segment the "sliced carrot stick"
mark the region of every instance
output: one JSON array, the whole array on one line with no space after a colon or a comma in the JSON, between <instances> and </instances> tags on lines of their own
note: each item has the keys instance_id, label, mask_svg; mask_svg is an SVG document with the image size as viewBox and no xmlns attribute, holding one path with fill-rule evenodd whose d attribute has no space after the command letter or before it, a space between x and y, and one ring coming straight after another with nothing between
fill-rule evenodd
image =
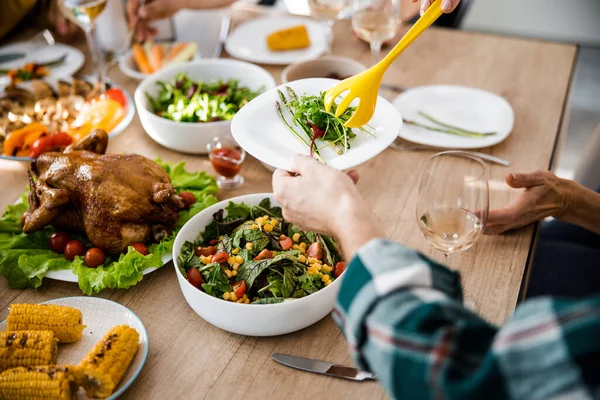
<instances>
[{"instance_id":1,"label":"sliced carrot stick","mask_svg":"<svg viewBox=\"0 0 600 400\"><path fill-rule=\"evenodd\" d=\"M151 55L150 62L151 66L155 72L156 71L158 70L162 67L163 55L164 57L163 48L161 45L153 45L151 49Z\"/></svg>"},{"instance_id":2,"label":"sliced carrot stick","mask_svg":"<svg viewBox=\"0 0 600 400\"><path fill-rule=\"evenodd\" d=\"M132 51L134 60L140 72L148 74L152 74L152 68L150 64L143 48L140 44L134 44L132 47Z\"/></svg>"}]
</instances>

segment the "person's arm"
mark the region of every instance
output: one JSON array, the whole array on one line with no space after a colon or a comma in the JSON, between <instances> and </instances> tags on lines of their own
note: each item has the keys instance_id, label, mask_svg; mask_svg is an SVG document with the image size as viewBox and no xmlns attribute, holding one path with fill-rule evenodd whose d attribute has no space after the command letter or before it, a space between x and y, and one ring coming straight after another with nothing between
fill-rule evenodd
<instances>
[{"instance_id":1,"label":"person's arm","mask_svg":"<svg viewBox=\"0 0 600 400\"><path fill-rule=\"evenodd\" d=\"M600 194L594 192L575 182L557 177L549 171L538 171L533 173L523 174L507 174L505 179L510 187L518 189L525 189L523 193L511 201L505 208L489 211L485 234L495 234L522 227L550 216L600 234Z\"/></svg>"},{"instance_id":2,"label":"person's arm","mask_svg":"<svg viewBox=\"0 0 600 400\"><path fill-rule=\"evenodd\" d=\"M353 358L361 369L375 373L389 395L398 399L500 399L585 398L586 394L597 393L600 387L597 366L600 362L600 298L570 302L545 298L522 304L508 323L498 330L462 305L459 275L394 242L374 240L361 248L345 272L334 316L349 343Z\"/></svg>"}]
</instances>

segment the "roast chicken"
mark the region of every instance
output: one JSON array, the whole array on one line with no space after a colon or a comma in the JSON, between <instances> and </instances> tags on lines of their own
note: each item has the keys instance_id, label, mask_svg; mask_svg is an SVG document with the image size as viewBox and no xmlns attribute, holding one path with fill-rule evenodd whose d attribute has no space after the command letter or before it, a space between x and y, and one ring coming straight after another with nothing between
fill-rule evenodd
<instances>
[{"instance_id":1,"label":"roast chicken","mask_svg":"<svg viewBox=\"0 0 600 400\"><path fill-rule=\"evenodd\" d=\"M59 230L85 233L92 245L100 248L109 254L117 254L125 251L129 245L136 243L146 243L151 237L158 241L171 233L178 219L178 212L185 206L170 181L168 174L156 162L139 155L105 154L109 136L103 130L96 130L90 135L60 152L44 153L33 162L29 174L30 191L29 198L29 209L24 218L24 233L31 233L50 225Z\"/></svg>"}]
</instances>

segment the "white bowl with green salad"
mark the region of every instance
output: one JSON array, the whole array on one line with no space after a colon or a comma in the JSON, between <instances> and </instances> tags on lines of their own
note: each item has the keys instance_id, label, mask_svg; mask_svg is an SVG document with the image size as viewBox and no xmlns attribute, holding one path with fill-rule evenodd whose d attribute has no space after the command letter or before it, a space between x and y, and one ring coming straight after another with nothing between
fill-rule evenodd
<instances>
[{"instance_id":1,"label":"white bowl with green salad","mask_svg":"<svg viewBox=\"0 0 600 400\"><path fill-rule=\"evenodd\" d=\"M176 151L193 154L207 154L207 144L215 137L231 138L231 121L236 113L246 104L263 92L275 87L275 80L265 69L252 64L236 60L220 59L205 59L162 69L142 81L136 90L134 97L140 119L143 127L150 137L163 146Z\"/></svg>"},{"instance_id":2,"label":"white bowl with green salad","mask_svg":"<svg viewBox=\"0 0 600 400\"><path fill-rule=\"evenodd\" d=\"M176 274L185 299L195 312L206 321L219 328L232 333L253 336L272 336L290 333L310 326L328 315L333 309L345 267L338 246L334 239L312 232L305 232L284 220L272 194L251 194L223 201L200 212L187 222L177 235L173 248L173 257Z\"/></svg>"}]
</instances>

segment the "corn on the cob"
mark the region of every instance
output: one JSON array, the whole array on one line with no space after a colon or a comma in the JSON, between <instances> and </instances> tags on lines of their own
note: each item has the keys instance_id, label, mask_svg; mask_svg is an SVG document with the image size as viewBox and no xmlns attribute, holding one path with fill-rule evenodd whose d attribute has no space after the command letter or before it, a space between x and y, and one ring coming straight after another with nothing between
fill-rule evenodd
<instances>
[{"instance_id":1,"label":"corn on the cob","mask_svg":"<svg viewBox=\"0 0 600 400\"><path fill-rule=\"evenodd\" d=\"M21 366L23 367L56 364L58 346L53 331L8 331L6 332L0 332L0 371Z\"/></svg>"},{"instance_id":2,"label":"corn on the cob","mask_svg":"<svg viewBox=\"0 0 600 400\"><path fill-rule=\"evenodd\" d=\"M82 314L80 310L71 307L49 304L14 304L10 306L10 312L7 321L7 330L17 331L28 330L49 330L54 332L56 338L62 343L71 343L79 340L85 327L82 323Z\"/></svg>"},{"instance_id":3,"label":"corn on the cob","mask_svg":"<svg viewBox=\"0 0 600 400\"><path fill-rule=\"evenodd\" d=\"M78 388L75 382L75 377L73 373L74 368L70 366L61 366L49 365L51 366L19 367L8 370L0 374L0 398L4 400L68 400L75 399Z\"/></svg>"},{"instance_id":4,"label":"corn on the cob","mask_svg":"<svg viewBox=\"0 0 600 400\"><path fill-rule=\"evenodd\" d=\"M135 329L125 325L121 325L113 328L108 332L104 336L88 353L77 367L77 383L85 389L88 397L95 397L104 398L110 396L125 373L138 349L139 334Z\"/></svg>"}]
</instances>

